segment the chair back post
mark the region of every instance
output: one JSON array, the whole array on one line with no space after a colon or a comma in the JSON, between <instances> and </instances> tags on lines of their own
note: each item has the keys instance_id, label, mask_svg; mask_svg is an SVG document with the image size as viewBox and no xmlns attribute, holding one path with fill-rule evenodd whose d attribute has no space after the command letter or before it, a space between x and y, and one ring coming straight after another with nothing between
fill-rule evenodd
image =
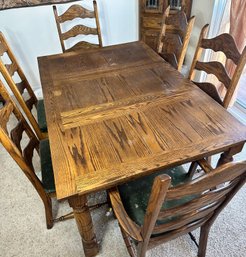
<instances>
[{"instance_id":1,"label":"chair back post","mask_svg":"<svg viewBox=\"0 0 246 257\"><path fill-rule=\"evenodd\" d=\"M190 69L189 76L188 74L188 79L193 80L195 75L195 73L194 72L197 60L199 60L201 56L202 52L203 48L202 50L201 44L203 39L207 34L209 26L209 24L206 24L202 29L200 33L200 34L197 45L195 53L193 59Z\"/></svg>"},{"instance_id":2,"label":"chair back post","mask_svg":"<svg viewBox=\"0 0 246 257\"><path fill-rule=\"evenodd\" d=\"M183 63L184 63L184 61L188 46L192 31L193 26L195 21L195 16L193 16L189 19L187 27L183 41L183 46L181 51L180 58L176 61L178 61L178 71L181 71Z\"/></svg>"},{"instance_id":3,"label":"chair back post","mask_svg":"<svg viewBox=\"0 0 246 257\"><path fill-rule=\"evenodd\" d=\"M101 29L99 20L98 9L96 0L93 0L93 4L94 8L95 16L96 23L98 36L99 46L101 47L103 46L102 41Z\"/></svg>"},{"instance_id":4,"label":"chair back post","mask_svg":"<svg viewBox=\"0 0 246 257\"><path fill-rule=\"evenodd\" d=\"M232 78L231 81L229 88L227 89L228 91L223 101L223 106L226 108L228 108L231 100L234 94L235 90L237 86L241 75L243 71L244 67L246 63L246 45L243 50L239 61L237 66L235 70Z\"/></svg>"},{"instance_id":5,"label":"chair back post","mask_svg":"<svg viewBox=\"0 0 246 257\"><path fill-rule=\"evenodd\" d=\"M144 241L139 243L139 250L140 252L139 257L141 257L145 256L150 237L154 227L161 208L165 198L167 192L171 182L171 178L167 175L161 175L157 177L156 177L153 184L148 204L141 233Z\"/></svg>"},{"instance_id":6,"label":"chair back post","mask_svg":"<svg viewBox=\"0 0 246 257\"><path fill-rule=\"evenodd\" d=\"M167 28L166 21L167 17L169 16L170 10L170 4L166 9L164 13L163 12L162 22L161 29L158 40L157 47L157 52L160 53L162 52L163 44L162 40L165 35L166 31L166 26Z\"/></svg>"},{"instance_id":7,"label":"chair back post","mask_svg":"<svg viewBox=\"0 0 246 257\"><path fill-rule=\"evenodd\" d=\"M53 10L55 18L57 29L59 37L59 38L61 45L61 46L63 53L65 52L65 48L64 41L62 39L62 34L60 24L58 20L58 17L57 8L54 4L53 9Z\"/></svg>"},{"instance_id":8,"label":"chair back post","mask_svg":"<svg viewBox=\"0 0 246 257\"><path fill-rule=\"evenodd\" d=\"M185 8L186 6L186 0L181 0L181 10L184 11L187 9Z\"/></svg>"}]
</instances>

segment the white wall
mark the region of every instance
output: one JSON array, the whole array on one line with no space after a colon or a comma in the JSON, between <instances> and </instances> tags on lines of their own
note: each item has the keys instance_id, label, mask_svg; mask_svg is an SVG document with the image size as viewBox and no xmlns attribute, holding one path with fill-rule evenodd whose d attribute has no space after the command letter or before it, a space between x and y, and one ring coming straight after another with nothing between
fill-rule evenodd
<instances>
[{"instance_id":1,"label":"white wall","mask_svg":"<svg viewBox=\"0 0 246 257\"><path fill-rule=\"evenodd\" d=\"M37 57L40 56L60 53L61 49L53 13L52 6L45 6L33 7L0 11L0 29L5 35L18 60L34 90L40 89L40 83L37 62ZM111 45L138 40L138 0L97 0L104 45ZM186 61L188 67L192 60L200 30L206 23L210 23L214 4L214 0L193 0L192 15L196 15L196 19L189 46ZM92 7L92 0L84 0L77 2L87 7ZM58 5L58 11L62 13L67 7L73 3Z\"/></svg>"},{"instance_id":2,"label":"white wall","mask_svg":"<svg viewBox=\"0 0 246 257\"><path fill-rule=\"evenodd\" d=\"M0 31L3 32L34 90L39 89L40 85L39 75L37 63L37 57L47 55L61 53L61 49L53 13L52 6L44 6L23 8L0 11ZM138 40L138 0L97 0L104 45L111 45ZM92 0L83 0L76 3L92 8ZM73 3L58 5L58 12L62 12L68 8L68 6L75 3Z\"/></svg>"},{"instance_id":3,"label":"white wall","mask_svg":"<svg viewBox=\"0 0 246 257\"><path fill-rule=\"evenodd\" d=\"M189 67L191 64L196 47L200 33L201 30L204 25L208 23L209 24L211 23L212 15L213 14L214 2L216 0L205 0L207 1L201 0L193 0L193 3L191 12L191 16L195 15L195 21L190 40L189 45L186 56L186 65Z\"/></svg>"}]
</instances>

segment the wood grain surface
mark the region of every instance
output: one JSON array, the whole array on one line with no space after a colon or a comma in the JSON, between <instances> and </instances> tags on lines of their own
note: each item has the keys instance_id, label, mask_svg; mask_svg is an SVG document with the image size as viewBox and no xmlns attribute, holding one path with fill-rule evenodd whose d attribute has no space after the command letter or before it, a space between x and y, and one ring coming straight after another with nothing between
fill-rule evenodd
<instances>
[{"instance_id":1,"label":"wood grain surface","mask_svg":"<svg viewBox=\"0 0 246 257\"><path fill-rule=\"evenodd\" d=\"M43 88L53 165L58 199L66 198L74 195L89 193L108 188L147 174L159 169L177 165L217 153L226 151L228 159L240 150L246 139L246 128L227 112L227 111L191 82L180 74L146 45L141 41L132 43L81 52L74 52L39 58L40 74Z\"/></svg>"}]
</instances>

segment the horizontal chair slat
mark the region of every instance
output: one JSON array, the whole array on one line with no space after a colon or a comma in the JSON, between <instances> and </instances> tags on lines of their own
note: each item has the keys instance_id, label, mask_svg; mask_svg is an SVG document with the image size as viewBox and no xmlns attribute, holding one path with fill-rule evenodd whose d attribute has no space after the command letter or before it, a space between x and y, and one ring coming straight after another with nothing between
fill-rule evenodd
<instances>
[{"instance_id":1,"label":"horizontal chair slat","mask_svg":"<svg viewBox=\"0 0 246 257\"><path fill-rule=\"evenodd\" d=\"M150 249L162 243L169 241L187 233L194 230L195 229L200 227L201 226L208 220L207 217L202 219L201 219L189 224L182 227L178 229L165 234L164 232L164 234L157 237L152 237L149 242L148 249Z\"/></svg>"},{"instance_id":2,"label":"horizontal chair slat","mask_svg":"<svg viewBox=\"0 0 246 257\"><path fill-rule=\"evenodd\" d=\"M18 68L17 65L18 64L14 62L10 64L7 64L5 65L7 70L8 70L8 71L11 77L12 76L13 76L16 71L17 73Z\"/></svg>"},{"instance_id":3,"label":"horizontal chair slat","mask_svg":"<svg viewBox=\"0 0 246 257\"><path fill-rule=\"evenodd\" d=\"M13 106L10 102L6 102L2 108L0 108L0 122L1 128L2 126L5 131L7 134L7 124L9 120L9 118L11 114L13 111Z\"/></svg>"},{"instance_id":4,"label":"horizontal chair slat","mask_svg":"<svg viewBox=\"0 0 246 257\"><path fill-rule=\"evenodd\" d=\"M34 150L35 148L38 152L39 148L39 141L35 138L33 136L33 139L32 137L26 146L23 150L23 157L25 161L29 164L29 166L33 168L34 171L33 165L33 162L32 162Z\"/></svg>"},{"instance_id":5,"label":"horizontal chair slat","mask_svg":"<svg viewBox=\"0 0 246 257\"><path fill-rule=\"evenodd\" d=\"M0 42L0 53L1 57L6 51L7 53L7 46L2 42Z\"/></svg>"},{"instance_id":6,"label":"horizontal chair slat","mask_svg":"<svg viewBox=\"0 0 246 257\"><path fill-rule=\"evenodd\" d=\"M218 80L224 84L226 88L228 88L231 82L231 80L228 74L223 65L219 62L203 62L197 61L195 68L198 70L204 71L208 74L214 74L218 79Z\"/></svg>"},{"instance_id":7,"label":"horizontal chair slat","mask_svg":"<svg viewBox=\"0 0 246 257\"><path fill-rule=\"evenodd\" d=\"M82 25L77 25L73 27L73 28L66 32L62 34L62 39L65 40L69 39L71 37L75 37L81 34L86 35L92 34L93 35L97 35L97 30L96 28L92 28Z\"/></svg>"},{"instance_id":8,"label":"horizontal chair slat","mask_svg":"<svg viewBox=\"0 0 246 257\"><path fill-rule=\"evenodd\" d=\"M201 46L206 49L207 48L213 49L213 51L218 52L216 51L221 51L221 46L223 46L223 52L225 53L226 57L232 60L237 65L240 58L240 54L232 36L230 34L226 34L224 33L212 39L202 39Z\"/></svg>"},{"instance_id":9,"label":"horizontal chair slat","mask_svg":"<svg viewBox=\"0 0 246 257\"><path fill-rule=\"evenodd\" d=\"M156 225L153 230L153 234L161 233L176 229L196 220L202 219L203 218L212 216L213 212L221 203L222 202L217 202L219 203L213 204L210 206L201 210L197 210L193 212L190 212L184 215L179 216L178 218L170 222L160 225Z\"/></svg>"},{"instance_id":10,"label":"horizontal chair slat","mask_svg":"<svg viewBox=\"0 0 246 257\"><path fill-rule=\"evenodd\" d=\"M184 185L181 185L174 188L171 188L168 192L166 198L166 200L172 200L178 198L184 197L190 195L195 195L201 193L209 188L215 188L218 184L219 183L223 183L229 181L230 181L244 173L245 171L244 163L239 163L235 164L231 163L228 163L218 168L217 169L216 173L212 172L208 173L206 177L204 178L199 177Z\"/></svg>"},{"instance_id":11,"label":"horizontal chair slat","mask_svg":"<svg viewBox=\"0 0 246 257\"><path fill-rule=\"evenodd\" d=\"M20 94L24 94L23 93L26 88L26 84L25 81L20 81L22 82L16 83L16 87L17 87L20 93Z\"/></svg>"},{"instance_id":12,"label":"horizontal chair slat","mask_svg":"<svg viewBox=\"0 0 246 257\"><path fill-rule=\"evenodd\" d=\"M193 81L193 83L197 85L197 86L211 97L220 104L222 105L223 103L223 101L222 101L216 88L214 85L208 82L197 82Z\"/></svg>"},{"instance_id":13,"label":"horizontal chair slat","mask_svg":"<svg viewBox=\"0 0 246 257\"><path fill-rule=\"evenodd\" d=\"M100 44L94 44L89 42L83 41L81 41L79 42L67 50L68 51L75 51L73 50L84 48L82 49L97 48L101 47L98 45Z\"/></svg>"},{"instance_id":14,"label":"horizontal chair slat","mask_svg":"<svg viewBox=\"0 0 246 257\"><path fill-rule=\"evenodd\" d=\"M62 23L67 21L72 20L79 17L80 18L95 18L95 16L94 11L91 11L86 9L79 5L72 5L65 13L59 16L58 17L59 22Z\"/></svg>"},{"instance_id":15,"label":"horizontal chair slat","mask_svg":"<svg viewBox=\"0 0 246 257\"><path fill-rule=\"evenodd\" d=\"M212 192L210 191L199 198L193 200L189 202L179 206L165 210L161 211L158 217L158 219L163 219L167 217L171 216L175 213L179 213L179 215L183 215L187 213L195 210L200 208L205 205L208 205L214 202L221 200L235 185L237 181L232 183L228 186L228 187L220 189L217 190Z\"/></svg>"}]
</instances>

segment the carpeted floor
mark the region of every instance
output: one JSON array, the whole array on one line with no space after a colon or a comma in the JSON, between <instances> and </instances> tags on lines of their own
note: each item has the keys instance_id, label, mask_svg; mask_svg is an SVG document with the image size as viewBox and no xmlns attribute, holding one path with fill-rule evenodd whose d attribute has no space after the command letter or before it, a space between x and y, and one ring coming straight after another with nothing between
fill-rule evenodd
<instances>
[{"instance_id":1,"label":"carpeted floor","mask_svg":"<svg viewBox=\"0 0 246 257\"><path fill-rule=\"evenodd\" d=\"M38 195L19 168L1 145L0 146L0 217L0 257L79 257L84 256L80 237L74 220L70 220L58 223L50 230L46 230L43 205ZM219 217L211 230L208 244L207 257L246 257L246 186L244 186ZM93 211L92 215L98 240L100 241L100 248L99 257L127 257L128 255L126 248L123 242L117 222L112 216L107 216L107 206L105 206ZM197 256L197 248L188 235L186 235L148 251L147 256L164 257L193 257ZM66 202L58 203L54 201L54 210L58 215L67 213L71 210ZM105 199L105 193L101 192L91 197L90 200L92 202ZM238 161L246 157L246 148L244 151L235 157ZM199 235L199 229L193 233L198 241ZM37 165L39 159L34 156Z\"/></svg>"}]
</instances>

